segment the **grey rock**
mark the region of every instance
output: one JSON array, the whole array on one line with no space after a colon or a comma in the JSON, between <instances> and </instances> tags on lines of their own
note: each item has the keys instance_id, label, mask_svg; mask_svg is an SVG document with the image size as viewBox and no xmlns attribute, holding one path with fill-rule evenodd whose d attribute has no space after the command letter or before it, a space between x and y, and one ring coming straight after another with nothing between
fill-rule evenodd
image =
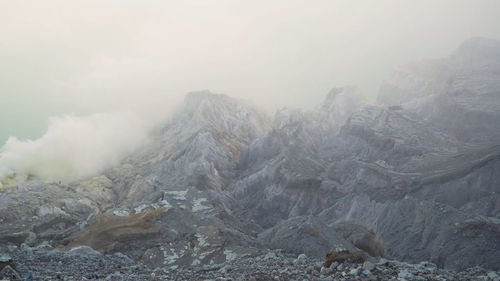
<instances>
[{"instance_id":1,"label":"grey rock","mask_svg":"<svg viewBox=\"0 0 500 281\"><path fill-rule=\"evenodd\" d=\"M398 278L405 279L403 280L408 280L412 278L413 278L413 274L408 271L407 269L405 269L401 270L398 274Z\"/></svg>"},{"instance_id":2,"label":"grey rock","mask_svg":"<svg viewBox=\"0 0 500 281\"><path fill-rule=\"evenodd\" d=\"M380 258L378 262L376 263L379 265L384 265L388 263L389 261L384 258Z\"/></svg>"},{"instance_id":3,"label":"grey rock","mask_svg":"<svg viewBox=\"0 0 500 281\"><path fill-rule=\"evenodd\" d=\"M35 233L31 232L29 232L27 237L25 241L23 242L26 244L31 247L35 246L36 240L37 237Z\"/></svg>"},{"instance_id":4,"label":"grey rock","mask_svg":"<svg viewBox=\"0 0 500 281\"><path fill-rule=\"evenodd\" d=\"M120 280L121 277L121 273L118 271L117 271L112 274L108 275L105 279L106 280Z\"/></svg>"},{"instance_id":5,"label":"grey rock","mask_svg":"<svg viewBox=\"0 0 500 281\"><path fill-rule=\"evenodd\" d=\"M19 273L9 265L7 265L1 269L0 272L0 277L3 278L10 278L6 280L22 280L22 279Z\"/></svg>"},{"instance_id":6,"label":"grey rock","mask_svg":"<svg viewBox=\"0 0 500 281\"><path fill-rule=\"evenodd\" d=\"M101 255L101 253L95 250L90 247L86 246L78 246L69 250L69 253L75 254L79 254L79 255L83 254L88 255Z\"/></svg>"},{"instance_id":7,"label":"grey rock","mask_svg":"<svg viewBox=\"0 0 500 281\"><path fill-rule=\"evenodd\" d=\"M229 272L233 269L230 265L227 265L223 266L220 270L219 268L219 273L223 274L227 274Z\"/></svg>"},{"instance_id":8,"label":"grey rock","mask_svg":"<svg viewBox=\"0 0 500 281\"><path fill-rule=\"evenodd\" d=\"M322 267L321 266L320 273L322 275L327 275L331 273L331 272L330 268Z\"/></svg>"},{"instance_id":9,"label":"grey rock","mask_svg":"<svg viewBox=\"0 0 500 281\"><path fill-rule=\"evenodd\" d=\"M117 252L113 254L114 256L118 257L123 260L129 263L134 263L134 262L131 258L124 254L120 252Z\"/></svg>"},{"instance_id":10,"label":"grey rock","mask_svg":"<svg viewBox=\"0 0 500 281\"><path fill-rule=\"evenodd\" d=\"M11 254L32 255L63 269L68 261L82 265L77 259L101 258L113 264L130 264L139 260L152 268L164 268L172 274L164 279L200 278L184 268L197 268L215 280L217 271L228 264L238 271L232 264L250 256L254 265L270 265L254 272L273 272L277 278L299 269L294 279L301 280L310 260L315 259L322 263L326 253L336 249L361 250L372 256L381 256L413 263L428 261L437 266L422 264L415 266L379 262L376 267L391 273L423 271L442 276L449 276L439 268L464 269L479 265L494 270L499 270L500 182L500 129L500 77L499 42L494 40L474 39L465 43L447 59L402 67L383 84L377 105L367 106L355 88L333 89L317 109L311 112L289 109L278 110L273 121L253 106L226 96L203 91L188 94L183 105L170 121L152 133L149 143L101 175L67 184L47 183L35 179L12 186L0 193L0 249L19 247L28 252ZM93 255L92 251L72 252L70 257L58 251L50 252L50 256L37 256L41 248L32 248L39 240L69 248L83 245L105 253L121 252L129 257ZM102 279L116 272L112 270L86 279ZM346 273L351 266L341 264L333 268ZM275 259L269 249L284 249ZM308 255L305 259L292 259L300 253ZM283 261L288 254L293 264ZM477 269L477 276L487 274ZM296 267L292 270L279 271L288 267ZM399 271L395 272L389 265L394 265Z\"/></svg>"},{"instance_id":11,"label":"grey rock","mask_svg":"<svg viewBox=\"0 0 500 281\"><path fill-rule=\"evenodd\" d=\"M493 280L498 279L499 277L499 276L496 272L490 271L492 272L488 272L487 277Z\"/></svg>"},{"instance_id":12,"label":"grey rock","mask_svg":"<svg viewBox=\"0 0 500 281\"><path fill-rule=\"evenodd\" d=\"M303 254L298 255L297 260L306 260L307 258L307 256L306 255L302 253Z\"/></svg>"},{"instance_id":13,"label":"grey rock","mask_svg":"<svg viewBox=\"0 0 500 281\"><path fill-rule=\"evenodd\" d=\"M375 266L372 262L368 261L364 262L364 263L362 267L363 270L367 270L372 271L375 267Z\"/></svg>"},{"instance_id":14,"label":"grey rock","mask_svg":"<svg viewBox=\"0 0 500 281\"><path fill-rule=\"evenodd\" d=\"M275 253L273 252L268 252L265 256L264 258L267 259L276 259L277 257Z\"/></svg>"},{"instance_id":15,"label":"grey rock","mask_svg":"<svg viewBox=\"0 0 500 281\"><path fill-rule=\"evenodd\" d=\"M330 265L330 269L332 270L337 269L337 268L339 265L339 263L338 262L334 262Z\"/></svg>"},{"instance_id":16,"label":"grey rock","mask_svg":"<svg viewBox=\"0 0 500 281\"><path fill-rule=\"evenodd\" d=\"M20 250L23 251L28 252L26 253L31 253L33 250L33 248L29 246L25 243L22 243L20 246Z\"/></svg>"},{"instance_id":17,"label":"grey rock","mask_svg":"<svg viewBox=\"0 0 500 281\"><path fill-rule=\"evenodd\" d=\"M498 90L500 86L500 56L498 50L500 46L499 41L481 38L473 38L466 41L448 58L417 63L408 65L397 70L392 76L387 79L381 87L378 100L385 105L400 105L404 108L418 113L464 140L482 141L498 139L499 134L495 124L500 116L498 109L500 105L498 98Z\"/></svg>"},{"instance_id":18,"label":"grey rock","mask_svg":"<svg viewBox=\"0 0 500 281\"><path fill-rule=\"evenodd\" d=\"M8 254L2 253L0 253L0 262L5 263L10 262L8 261L12 261L12 257Z\"/></svg>"},{"instance_id":19,"label":"grey rock","mask_svg":"<svg viewBox=\"0 0 500 281\"><path fill-rule=\"evenodd\" d=\"M355 276L359 275L360 271L360 269L358 268L353 268L355 269L351 269L349 272L350 275L354 275Z\"/></svg>"}]
</instances>

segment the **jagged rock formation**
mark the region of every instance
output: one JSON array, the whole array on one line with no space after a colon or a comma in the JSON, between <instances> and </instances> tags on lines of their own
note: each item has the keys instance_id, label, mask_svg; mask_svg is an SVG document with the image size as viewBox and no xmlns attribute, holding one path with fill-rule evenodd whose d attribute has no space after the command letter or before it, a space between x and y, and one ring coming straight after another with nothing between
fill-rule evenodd
<instances>
[{"instance_id":1,"label":"jagged rock formation","mask_svg":"<svg viewBox=\"0 0 500 281\"><path fill-rule=\"evenodd\" d=\"M431 82L408 82L408 76L417 76L411 68L403 79L397 73L391 82L403 91L397 92L382 86L380 101L390 106L368 106L352 114L340 130L322 131L324 120L313 116L291 112L286 119L278 115L279 126L274 126L272 131L251 143L242 155L241 164L246 172L235 186L235 196L248 215L266 228L281 220L301 215L318 214L332 227L346 222L364 227L373 232L386 247L388 256L411 261L430 260L441 266L458 269L477 264L497 268L500 238L499 225L499 160L497 134L499 121L480 124L482 120L466 118L463 129L453 120L444 117L454 113L442 108L444 98L450 104L459 102L455 94L459 87L444 89L429 84L440 85L442 70L433 68L429 75L426 65L417 67ZM472 104L464 105L463 110L476 111L496 119L499 111L478 110L477 105L493 107L500 104L499 78L497 70L500 65L498 51L486 51L487 59L475 61L471 70L466 68L469 62L483 56L483 48L500 50L499 43L477 39L465 43L445 63L462 68L450 70L452 74L462 73L461 83L465 88L460 97L473 100ZM481 130L477 138L467 137L475 130ZM479 91L472 91L478 80L482 84ZM480 78L483 67L486 78ZM426 103L416 103L421 97ZM439 108L429 113L429 108ZM395 99L395 104L387 102Z\"/></svg>"},{"instance_id":2,"label":"jagged rock formation","mask_svg":"<svg viewBox=\"0 0 500 281\"><path fill-rule=\"evenodd\" d=\"M497 270L500 263L500 129L500 44L496 41L474 39L465 43L449 58L401 68L382 86L378 105L368 106L354 87L333 89L314 112L286 109L279 110L272 120L251 105L206 91L192 93L187 96L184 105L169 123L152 134L149 144L132 154L119 165L94 178L67 184L27 182L11 187L0 193L0 250L15 252L17 247L25 250L51 245L69 249L84 244L104 253L122 252L151 267L169 269L228 263L244 257L255 257L267 252L267 248L281 249L285 252L320 257L335 249L362 250L372 256L384 256L411 262L430 261L441 267L459 269L478 265Z\"/></svg>"},{"instance_id":3,"label":"jagged rock formation","mask_svg":"<svg viewBox=\"0 0 500 281\"><path fill-rule=\"evenodd\" d=\"M473 38L466 41L448 58L411 64L400 68L382 84L378 100L385 105L399 105L408 110L414 111L464 141L471 142L481 142L498 141L500 134L497 125L500 119L500 105L498 97L500 93L500 42L495 40L482 38Z\"/></svg>"}]
</instances>

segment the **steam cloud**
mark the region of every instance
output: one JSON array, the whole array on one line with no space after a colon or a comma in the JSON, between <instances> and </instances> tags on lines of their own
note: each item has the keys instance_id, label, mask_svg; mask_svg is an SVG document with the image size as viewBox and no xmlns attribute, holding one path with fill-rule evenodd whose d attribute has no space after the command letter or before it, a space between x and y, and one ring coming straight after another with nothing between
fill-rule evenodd
<instances>
[{"instance_id":1,"label":"steam cloud","mask_svg":"<svg viewBox=\"0 0 500 281\"><path fill-rule=\"evenodd\" d=\"M36 141L21 141L14 137L9 138L0 155L0 177L16 173L16 180L23 180L30 176L54 181L63 180L72 180L93 175L105 168L118 162L123 156L132 151L147 140L148 125L136 115L131 113L117 112L96 114L84 117L68 116L50 118L48 132Z\"/></svg>"}]
</instances>

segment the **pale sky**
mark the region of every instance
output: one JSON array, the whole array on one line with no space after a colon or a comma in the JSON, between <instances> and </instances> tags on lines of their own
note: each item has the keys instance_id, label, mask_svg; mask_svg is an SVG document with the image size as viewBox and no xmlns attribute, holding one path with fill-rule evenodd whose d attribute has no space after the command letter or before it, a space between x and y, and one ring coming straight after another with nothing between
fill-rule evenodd
<instances>
[{"instance_id":1,"label":"pale sky","mask_svg":"<svg viewBox=\"0 0 500 281\"><path fill-rule=\"evenodd\" d=\"M318 104L332 87L357 84L370 98L375 97L380 83L396 66L420 59L445 57L464 40L476 36L500 39L500 1L496 0L356 0L334 1L258 0L246 1L226 0L138 1L126 0L66 1L24 1L0 0L0 147L10 134L21 139L41 137L47 129L48 117L71 113L82 115L115 111L130 111L154 123L173 109L184 93L202 89L250 100L269 111L283 106L311 108Z\"/></svg>"}]
</instances>

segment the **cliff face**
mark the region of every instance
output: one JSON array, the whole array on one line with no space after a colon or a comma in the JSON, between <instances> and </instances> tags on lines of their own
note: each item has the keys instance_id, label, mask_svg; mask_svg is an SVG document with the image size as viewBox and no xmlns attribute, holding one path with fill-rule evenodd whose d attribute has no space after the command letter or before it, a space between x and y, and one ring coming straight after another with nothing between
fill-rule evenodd
<instances>
[{"instance_id":1,"label":"cliff face","mask_svg":"<svg viewBox=\"0 0 500 281\"><path fill-rule=\"evenodd\" d=\"M398 69L381 86L378 100L381 104L389 106L396 105L417 113L466 142L485 142L498 141L500 134L497 126L500 116L500 106L498 97L500 93L500 42L495 40L482 38L474 38L466 41L452 54L448 58L411 64Z\"/></svg>"},{"instance_id":2,"label":"cliff face","mask_svg":"<svg viewBox=\"0 0 500 281\"><path fill-rule=\"evenodd\" d=\"M346 223L351 223L373 232L377 240L383 244L388 256L413 262L429 260L441 266L457 269L479 264L495 267L498 259L499 227L499 190L500 152L498 144L480 145L462 142L456 137L415 113L402 109L389 109L370 105L352 115L338 132L320 133L321 120L299 115L289 124L273 130L250 144L243 152L239 163L248 174L243 174L235 185L234 196L246 217L251 218L263 227L283 231L282 223L273 227L278 222L289 219L289 224L294 224L297 216L317 215L330 227L341 233L355 245L360 243L360 231L354 236L337 226ZM295 227L288 225L286 229L300 229L301 222ZM290 250L294 250L296 243L289 242ZM368 247L379 247L374 241ZM481 257L474 256L481 250Z\"/></svg>"},{"instance_id":3,"label":"cliff face","mask_svg":"<svg viewBox=\"0 0 500 281\"><path fill-rule=\"evenodd\" d=\"M0 194L0 239L3 251L19 246L26 248L43 242L68 247L85 244L103 252L122 252L153 267L169 268L227 262L245 256L257 255L267 248L281 248L287 252L321 256L335 248L360 249L374 256L384 256L412 262L428 260L442 267L461 269L476 265L497 269L500 262L500 126L500 44L496 41L474 39L464 43L456 52L446 59L410 65L399 69L382 85L378 105L368 106L354 87L333 89L313 112L288 109L279 110L272 119L244 102L205 91L187 94L184 105L168 124L153 133L150 143L98 177L68 184L28 182L9 188Z\"/></svg>"}]
</instances>

